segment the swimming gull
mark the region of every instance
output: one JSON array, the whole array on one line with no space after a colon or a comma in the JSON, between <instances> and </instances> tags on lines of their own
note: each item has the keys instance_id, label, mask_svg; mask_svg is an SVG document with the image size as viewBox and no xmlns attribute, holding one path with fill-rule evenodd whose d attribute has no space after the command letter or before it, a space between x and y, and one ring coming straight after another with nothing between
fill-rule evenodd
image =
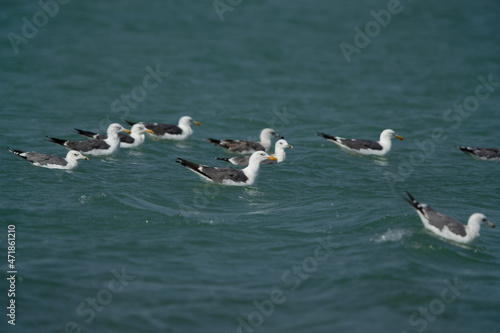
<instances>
[{"instance_id":1,"label":"swimming gull","mask_svg":"<svg viewBox=\"0 0 500 333\"><path fill-rule=\"evenodd\" d=\"M83 141L74 141L66 140L50 137L47 139L52 142L83 153L93 155L100 156L116 154L119 150L120 146L120 141L118 137L118 132L124 132L131 133L131 130L126 129L118 123L114 123L109 126L107 132L107 139L103 140L95 139Z\"/></svg>"},{"instance_id":2,"label":"swimming gull","mask_svg":"<svg viewBox=\"0 0 500 333\"><path fill-rule=\"evenodd\" d=\"M394 131L390 129L385 129L380 135L379 141L375 141L354 139L347 139L318 132L317 134L332 142L336 144L345 150L354 152L365 155L374 155L383 156L389 153L391 149L392 143L391 139L396 138L400 140L404 140L402 136L397 135Z\"/></svg>"},{"instance_id":3,"label":"swimming gull","mask_svg":"<svg viewBox=\"0 0 500 333\"><path fill-rule=\"evenodd\" d=\"M250 158L249 165L245 168L240 170L229 167L211 167L199 164L180 158L176 161L190 170L196 173L204 179L207 180L226 185L233 185L238 186L251 185L255 184L258 174L261 162L268 159L272 160L276 160L276 157L271 156L263 151L256 151Z\"/></svg>"},{"instance_id":4,"label":"swimming gull","mask_svg":"<svg viewBox=\"0 0 500 333\"><path fill-rule=\"evenodd\" d=\"M78 159L83 159L88 160L88 158L82 155L79 151L73 150L68 152L65 158L53 155L41 154L34 152L25 152L18 150L10 149L9 147L9 151L18 156L26 160L36 166L52 169L63 169L67 170L74 169L78 164Z\"/></svg>"},{"instance_id":5,"label":"swimming gull","mask_svg":"<svg viewBox=\"0 0 500 333\"><path fill-rule=\"evenodd\" d=\"M154 132L151 136L157 139L182 140L186 139L193 134L193 131L190 124L194 124L200 127L201 123L193 120L190 116L184 116L179 119L178 125L157 123L141 122L146 128L151 130ZM131 125L135 125L136 123L127 120L123 120Z\"/></svg>"},{"instance_id":6,"label":"swimming gull","mask_svg":"<svg viewBox=\"0 0 500 333\"><path fill-rule=\"evenodd\" d=\"M405 192L409 195L409 199L405 198L412 206L420 217L425 228L446 239L465 244L472 243L479 235L480 227L483 222L495 229L495 224L488 221L484 214L479 213L475 213L470 216L467 225L463 225L458 221L446 215L440 213L431 208L429 205L419 203L409 192Z\"/></svg>"},{"instance_id":7,"label":"swimming gull","mask_svg":"<svg viewBox=\"0 0 500 333\"><path fill-rule=\"evenodd\" d=\"M277 158L277 161L271 160L266 160L261 163L264 164L270 164L279 163L283 162L286 158L286 154L285 149L288 148L293 148L293 146L288 144L288 143L285 139L281 139L276 142L275 147L275 153L270 155ZM238 156L230 158L225 158L217 157L216 159L225 161L234 164L232 165L242 166L244 167L248 165L251 155L247 155L245 156Z\"/></svg>"},{"instance_id":8,"label":"swimming gull","mask_svg":"<svg viewBox=\"0 0 500 333\"><path fill-rule=\"evenodd\" d=\"M488 160L500 160L500 149L496 148L486 148L472 147L468 147L458 146L457 148L473 157L477 159Z\"/></svg>"},{"instance_id":9,"label":"swimming gull","mask_svg":"<svg viewBox=\"0 0 500 333\"><path fill-rule=\"evenodd\" d=\"M139 146L143 144L145 140L145 136L144 133L151 133L152 135L153 131L148 129L142 124L139 123L132 126L131 130L131 134L129 135L122 133L117 133L120 140L120 148L134 148ZM104 140L108 138L106 134L101 134L74 128L80 134L87 137L100 140Z\"/></svg>"},{"instance_id":10,"label":"swimming gull","mask_svg":"<svg viewBox=\"0 0 500 333\"><path fill-rule=\"evenodd\" d=\"M271 139L274 135L279 138L284 139L284 137L276 133L272 128L266 128L261 131L260 137L260 141L240 140L232 140L228 139L220 140L210 138L204 139L207 141L217 146L230 150L231 152L243 154L249 154L258 151L268 151L271 146Z\"/></svg>"}]
</instances>

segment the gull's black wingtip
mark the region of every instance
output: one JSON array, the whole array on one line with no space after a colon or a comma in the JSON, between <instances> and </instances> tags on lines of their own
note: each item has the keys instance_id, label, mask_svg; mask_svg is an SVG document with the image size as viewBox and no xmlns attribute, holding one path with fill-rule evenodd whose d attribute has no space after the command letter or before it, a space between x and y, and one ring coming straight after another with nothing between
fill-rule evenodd
<instances>
[{"instance_id":1,"label":"gull's black wingtip","mask_svg":"<svg viewBox=\"0 0 500 333\"><path fill-rule=\"evenodd\" d=\"M64 146L67 141L67 140L60 139L52 137L50 137L46 136L46 140L50 142L55 143L59 145Z\"/></svg>"},{"instance_id":2,"label":"gull's black wingtip","mask_svg":"<svg viewBox=\"0 0 500 333\"><path fill-rule=\"evenodd\" d=\"M135 122L134 122L124 119L121 120L123 121L130 125L131 126L135 125L137 123Z\"/></svg>"},{"instance_id":3,"label":"gull's black wingtip","mask_svg":"<svg viewBox=\"0 0 500 333\"><path fill-rule=\"evenodd\" d=\"M204 138L203 140L211 143L215 145L219 145L221 141L222 140L219 140L211 138Z\"/></svg>"},{"instance_id":4,"label":"gull's black wingtip","mask_svg":"<svg viewBox=\"0 0 500 333\"><path fill-rule=\"evenodd\" d=\"M457 148L458 149L465 153L473 154L473 150L469 147L463 146L456 146Z\"/></svg>"},{"instance_id":5,"label":"gull's black wingtip","mask_svg":"<svg viewBox=\"0 0 500 333\"><path fill-rule=\"evenodd\" d=\"M7 146L7 150L12 153L16 155L22 154L24 152L19 150L14 149L10 148L12 147Z\"/></svg>"},{"instance_id":6,"label":"gull's black wingtip","mask_svg":"<svg viewBox=\"0 0 500 333\"><path fill-rule=\"evenodd\" d=\"M422 207L418 201L407 191L405 191L409 198L403 196L403 197L413 208L417 210L422 211Z\"/></svg>"},{"instance_id":7,"label":"gull's black wingtip","mask_svg":"<svg viewBox=\"0 0 500 333\"><path fill-rule=\"evenodd\" d=\"M328 140L334 140L337 138L335 137L321 132L317 132L317 135L322 137Z\"/></svg>"},{"instance_id":8,"label":"gull's black wingtip","mask_svg":"<svg viewBox=\"0 0 500 333\"><path fill-rule=\"evenodd\" d=\"M193 169L196 169L196 164L190 161L183 158L177 157L177 158L176 162L182 165L183 166Z\"/></svg>"},{"instance_id":9,"label":"gull's black wingtip","mask_svg":"<svg viewBox=\"0 0 500 333\"><path fill-rule=\"evenodd\" d=\"M412 201L416 201L416 199L407 191L405 191L405 192L411 200Z\"/></svg>"}]
</instances>

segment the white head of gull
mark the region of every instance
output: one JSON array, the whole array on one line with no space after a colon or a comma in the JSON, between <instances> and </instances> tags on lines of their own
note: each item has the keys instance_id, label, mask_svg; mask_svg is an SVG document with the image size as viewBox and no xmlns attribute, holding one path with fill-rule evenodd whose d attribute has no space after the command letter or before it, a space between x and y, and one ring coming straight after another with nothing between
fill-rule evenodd
<instances>
[{"instance_id":1,"label":"white head of gull","mask_svg":"<svg viewBox=\"0 0 500 333\"><path fill-rule=\"evenodd\" d=\"M89 160L88 157L84 156L78 151L74 150L70 150L67 154L66 157L67 165L63 167L60 168L63 169L72 169L78 166L78 160L82 159L85 160Z\"/></svg>"},{"instance_id":2,"label":"white head of gull","mask_svg":"<svg viewBox=\"0 0 500 333\"><path fill-rule=\"evenodd\" d=\"M131 129L130 139L126 137L126 135L120 136L120 147L123 148L132 148L137 147L143 144L145 140L145 134L143 133L148 133L153 134L154 132L153 131L148 129L141 123L136 123L138 124L133 125Z\"/></svg>"},{"instance_id":3,"label":"white head of gull","mask_svg":"<svg viewBox=\"0 0 500 333\"><path fill-rule=\"evenodd\" d=\"M390 152L392 145L392 138L396 138L400 140L404 140L402 136L397 135L394 130L390 129L386 129L380 134L380 138L378 142L383 148L380 152L380 155L384 155Z\"/></svg>"},{"instance_id":4,"label":"white head of gull","mask_svg":"<svg viewBox=\"0 0 500 333\"><path fill-rule=\"evenodd\" d=\"M271 147L272 143L271 139L275 136L280 138L284 138L282 136L276 133L273 129L269 128L266 128L261 131L260 136L260 144L264 147L265 151L268 151Z\"/></svg>"},{"instance_id":5,"label":"white head of gull","mask_svg":"<svg viewBox=\"0 0 500 333\"><path fill-rule=\"evenodd\" d=\"M272 155L275 156L277 158L277 162L279 163L283 162L286 158L286 153L285 149L288 148L293 148L293 146L289 144L288 143L285 139L281 139L277 141L275 145L275 153Z\"/></svg>"},{"instance_id":6,"label":"white head of gull","mask_svg":"<svg viewBox=\"0 0 500 333\"><path fill-rule=\"evenodd\" d=\"M251 185L256 182L261 163L267 160L272 160L276 161L277 159L276 157L268 155L265 151L258 151L253 153L250 157L249 161L248 166L241 170L247 178L246 185Z\"/></svg>"},{"instance_id":7,"label":"white head of gull","mask_svg":"<svg viewBox=\"0 0 500 333\"><path fill-rule=\"evenodd\" d=\"M182 131L182 135L177 138L178 140L182 140L188 137L193 134L193 130L191 127L192 123L200 127L201 123L195 121L189 116L184 116L179 119L178 126Z\"/></svg>"},{"instance_id":8,"label":"white head of gull","mask_svg":"<svg viewBox=\"0 0 500 333\"><path fill-rule=\"evenodd\" d=\"M113 123L108 126L107 133L107 138L104 140L109 146L108 150L110 151L109 154L112 154L117 153L120 147L120 140L118 134L120 132L124 132L131 133L131 131L126 129L121 125L117 123Z\"/></svg>"}]
</instances>

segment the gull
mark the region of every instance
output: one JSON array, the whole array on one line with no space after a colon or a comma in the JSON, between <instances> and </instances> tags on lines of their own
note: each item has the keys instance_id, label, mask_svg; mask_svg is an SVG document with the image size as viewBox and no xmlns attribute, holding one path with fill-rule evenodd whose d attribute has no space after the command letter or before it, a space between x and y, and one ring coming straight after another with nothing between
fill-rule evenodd
<instances>
[{"instance_id":1,"label":"gull","mask_svg":"<svg viewBox=\"0 0 500 333\"><path fill-rule=\"evenodd\" d=\"M276 157L271 156L263 151L257 151L250 156L249 165L245 168L240 170L229 167L211 167L199 164L180 158L176 161L190 170L196 173L201 177L206 180L225 185L242 186L255 184L258 174L261 162L268 160L277 160Z\"/></svg>"},{"instance_id":2,"label":"gull","mask_svg":"<svg viewBox=\"0 0 500 333\"><path fill-rule=\"evenodd\" d=\"M472 147L468 147L458 146L457 148L473 157L477 159L488 160L500 160L500 149L496 148L486 148Z\"/></svg>"},{"instance_id":3,"label":"gull","mask_svg":"<svg viewBox=\"0 0 500 333\"><path fill-rule=\"evenodd\" d=\"M354 139L347 139L318 132L317 134L332 142L336 144L345 150L354 152L365 155L374 155L383 156L389 153L391 149L392 143L391 139L396 138L400 140L404 140L402 136L397 135L394 131L390 129L385 129L380 135L379 141L375 141Z\"/></svg>"},{"instance_id":4,"label":"gull","mask_svg":"<svg viewBox=\"0 0 500 333\"><path fill-rule=\"evenodd\" d=\"M193 131L190 124L194 124L201 127L201 123L193 120L190 116L184 116L179 119L178 125L157 123L141 122L146 128L155 132L151 136L156 139L184 140L193 134ZM136 123L127 120L123 120L131 125L135 125Z\"/></svg>"},{"instance_id":5,"label":"gull","mask_svg":"<svg viewBox=\"0 0 500 333\"><path fill-rule=\"evenodd\" d=\"M72 150L68 152L65 158L53 155L42 154L35 152L25 152L18 150L10 149L9 147L9 151L18 156L26 160L36 166L52 169L59 169L70 170L75 168L78 164L78 160L81 159L88 160L88 158L84 156L78 151Z\"/></svg>"},{"instance_id":6,"label":"gull","mask_svg":"<svg viewBox=\"0 0 500 333\"><path fill-rule=\"evenodd\" d=\"M495 225L487 220L486 216L480 213L475 213L470 216L467 225L463 225L458 221L446 215L440 213L431 208L429 205L420 203L408 192L406 192L410 199L405 198L413 207L419 216L425 228L442 237L449 240L464 244L469 244L479 237L480 226L484 223L495 229Z\"/></svg>"},{"instance_id":7,"label":"gull","mask_svg":"<svg viewBox=\"0 0 500 333\"><path fill-rule=\"evenodd\" d=\"M293 148L293 146L288 144L288 143L285 139L281 139L276 142L275 147L275 153L270 155L277 158L277 161L270 160L266 160L261 163L264 164L270 164L279 163L283 162L286 158L286 154L285 149L288 148ZM230 158L224 158L216 157L216 159L225 161L235 165L244 167L248 165L251 155L247 155L245 156L238 156Z\"/></svg>"},{"instance_id":8,"label":"gull","mask_svg":"<svg viewBox=\"0 0 500 333\"><path fill-rule=\"evenodd\" d=\"M139 146L143 144L145 140L145 136L144 133L148 133L152 134L154 132L148 129L142 124L136 124L132 126L130 135L125 134L121 133L117 133L120 140L120 148L134 148ZM107 140L107 134L101 134L74 128L80 134L87 137L100 140Z\"/></svg>"},{"instance_id":9,"label":"gull","mask_svg":"<svg viewBox=\"0 0 500 333\"><path fill-rule=\"evenodd\" d=\"M243 154L249 154L258 151L268 151L271 147L271 139L274 135L279 138L284 139L284 137L276 133L272 128L266 128L261 131L260 137L260 141L240 140L232 140L228 139L220 140L210 138L204 139L207 141L217 146L230 150L231 152Z\"/></svg>"},{"instance_id":10,"label":"gull","mask_svg":"<svg viewBox=\"0 0 500 333\"><path fill-rule=\"evenodd\" d=\"M109 125L107 132L107 139L103 140L94 139L90 140L82 141L73 141L55 138L51 137L47 137L49 141L83 153L93 155L100 156L116 154L119 150L120 146L120 141L118 135L119 132L131 133L131 131L124 128L119 123L114 123Z\"/></svg>"}]
</instances>

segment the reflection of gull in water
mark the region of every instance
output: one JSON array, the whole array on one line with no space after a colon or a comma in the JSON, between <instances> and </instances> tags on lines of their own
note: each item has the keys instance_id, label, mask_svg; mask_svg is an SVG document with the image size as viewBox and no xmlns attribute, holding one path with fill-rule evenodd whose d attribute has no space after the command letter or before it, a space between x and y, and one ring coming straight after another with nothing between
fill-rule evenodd
<instances>
[{"instance_id":1,"label":"reflection of gull in water","mask_svg":"<svg viewBox=\"0 0 500 333\"><path fill-rule=\"evenodd\" d=\"M376 156L373 158L374 164L381 166L385 166L389 165L389 161L387 157L383 156L379 157L380 156Z\"/></svg>"}]
</instances>

